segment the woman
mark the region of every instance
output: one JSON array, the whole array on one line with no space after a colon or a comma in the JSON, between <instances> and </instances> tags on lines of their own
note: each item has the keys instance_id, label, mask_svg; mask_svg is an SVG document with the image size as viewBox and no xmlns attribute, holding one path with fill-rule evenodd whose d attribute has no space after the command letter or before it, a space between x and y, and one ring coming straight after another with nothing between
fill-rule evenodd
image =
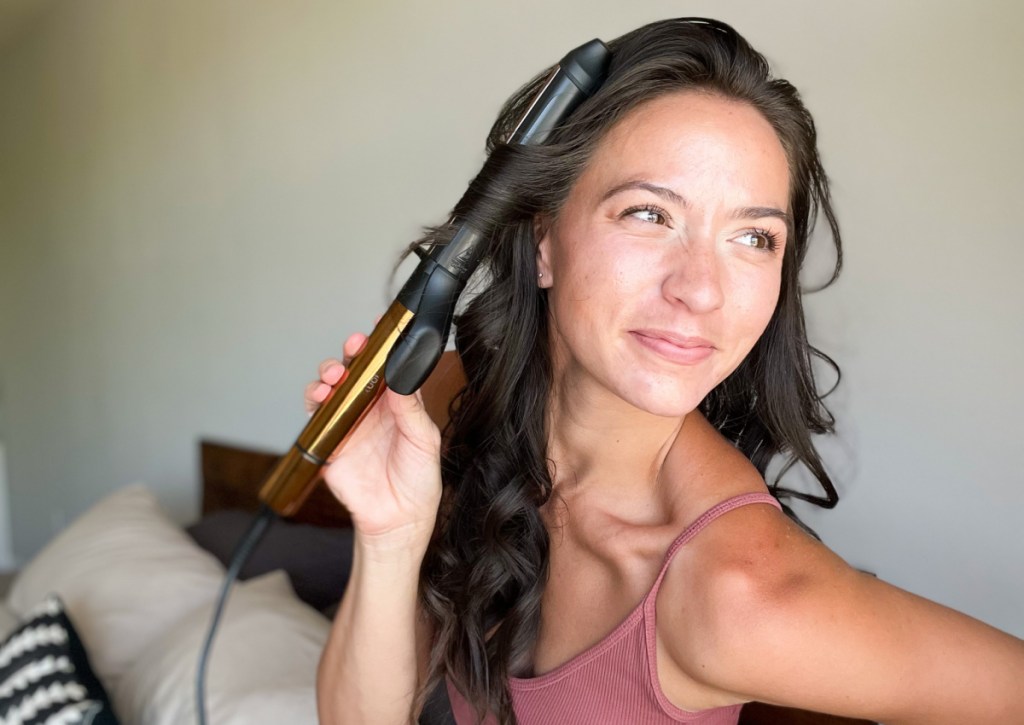
<instances>
[{"instance_id":1,"label":"woman","mask_svg":"<svg viewBox=\"0 0 1024 725\"><path fill-rule=\"evenodd\" d=\"M797 278L818 209L840 244L811 119L790 84L770 77L765 60L728 26L709 20L677 20L650 24L611 42L612 66L606 83L543 148L512 149L500 142L541 82L536 79L506 105L487 142L491 160L478 187L486 203L491 246L484 261L489 279L459 319L456 343L465 382L444 441L419 396L387 394L325 472L326 481L352 514L357 534L353 572L320 666L319 703L323 722L400 723L417 716L427 692L444 677L459 725L490 716L503 723L735 722L742 702L756 700L891 722L1012 722L1024 712L1024 643L962 615L884 584L849 567L781 512L775 496L796 495L832 506L836 495L809 438L832 429L812 378ZM826 491L821 499L765 485L768 462L781 451L807 466ZM307 405L315 408L343 372L344 361L330 360L306 391ZM423 391L428 398L444 387L442 370ZM501 168L500 193L490 182L488 168ZM437 229L420 242L444 242L446 229ZM355 355L364 338L346 341L345 356Z\"/></svg>"}]
</instances>

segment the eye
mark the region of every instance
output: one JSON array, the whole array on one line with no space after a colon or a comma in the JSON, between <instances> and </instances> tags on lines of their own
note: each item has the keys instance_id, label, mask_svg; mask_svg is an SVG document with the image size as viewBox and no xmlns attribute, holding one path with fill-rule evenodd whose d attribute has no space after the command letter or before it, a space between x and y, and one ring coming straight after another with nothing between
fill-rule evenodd
<instances>
[{"instance_id":1,"label":"eye","mask_svg":"<svg viewBox=\"0 0 1024 725\"><path fill-rule=\"evenodd\" d=\"M744 232L740 235L734 238L734 240L756 249L760 249L768 251L774 251L777 247L778 238L776 234L768 230L760 229L752 229Z\"/></svg>"},{"instance_id":2,"label":"eye","mask_svg":"<svg viewBox=\"0 0 1024 725\"><path fill-rule=\"evenodd\" d=\"M651 204L645 204L628 208L620 214L620 218L632 217L645 222L662 225L668 225L668 216L666 212L659 207Z\"/></svg>"}]
</instances>

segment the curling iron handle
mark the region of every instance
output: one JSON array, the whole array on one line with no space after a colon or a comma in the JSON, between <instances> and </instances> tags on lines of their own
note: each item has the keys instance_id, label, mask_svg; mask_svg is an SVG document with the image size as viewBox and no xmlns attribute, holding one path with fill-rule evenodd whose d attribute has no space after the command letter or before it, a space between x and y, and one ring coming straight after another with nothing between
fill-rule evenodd
<instances>
[{"instance_id":1,"label":"curling iron handle","mask_svg":"<svg viewBox=\"0 0 1024 725\"><path fill-rule=\"evenodd\" d=\"M396 300L388 309L369 337L363 350L353 359L344 376L307 424L290 450L269 473L260 491L259 499L283 516L290 516L298 510L315 485L321 469L331 455L356 426L385 388L384 369L388 355L402 331L413 317L413 313Z\"/></svg>"}]
</instances>

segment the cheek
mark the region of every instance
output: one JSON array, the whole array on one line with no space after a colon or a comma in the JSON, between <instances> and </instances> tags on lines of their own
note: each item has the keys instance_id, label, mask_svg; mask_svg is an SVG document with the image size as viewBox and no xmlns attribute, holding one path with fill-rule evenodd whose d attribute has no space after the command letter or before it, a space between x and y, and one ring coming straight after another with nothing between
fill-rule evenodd
<instances>
[{"instance_id":1,"label":"cheek","mask_svg":"<svg viewBox=\"0 0 1024 725\"><path fill-rule=\"evenodd\" d=\"M555 303L569 311L573 308L582 316L595 316L602 309L613 311L638 294L650 280L650 272L658 265L655 260L645 259L643 254L625 244L617 244L613 238L590 237L587 243L579 243L565 246L555 260Z\"/></svg>"},{"instance_id":2,"label":"cheek","mask_svg":"<svg viewBox=\"0 0 1024 725\"><path fill-rule=\"evenodd\" d=\"M771 275L765 274L748 279L741 285L737 294L738 307L737 314L738 318L743 321L742 327L745 335L751 337L755 341L764 331L771 319L777 305L781 285L780 274Z\"/></svg>"}]
</instances>

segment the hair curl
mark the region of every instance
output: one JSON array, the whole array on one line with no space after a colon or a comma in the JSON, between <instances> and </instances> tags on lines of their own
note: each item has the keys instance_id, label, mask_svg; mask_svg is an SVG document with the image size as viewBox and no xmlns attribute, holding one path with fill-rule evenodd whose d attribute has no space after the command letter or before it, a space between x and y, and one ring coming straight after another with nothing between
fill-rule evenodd
<instances>
[{"instance_id":1,"label":"hair curl","mask_svg":"<svg viewBox=\"0 0 1024 725\"><path fill-rule=\"evenodd\" d=\"M612 62L607 80L543 146L509 146L503 142L552 69L538 75L505 104L487 139L488 160L451 218L469 221L491 239L481 263L479 289L457 320L456 344L468 383L454 404L442 466L445 491L436 534L421 568L420 605L435 630L427 677L415 701L417 709L446 674L482 717L490 710L502 724L516 722L506 682L510 676L530 676L532 648L538 635L541 599L548 574L549 538L538 509L553 493L546 460L547 435L545 413L551 376L546 295L536 284L534 219L543 214L555 219L576 179L608 130L639 105L668 93L694 89L745 102L759 110L777 132L790 166L791 241L785 248L779 301L765 332L736 371L707 395L699 410L750 459L762 476L777 453L789 454L783 473L796 461L806 466L824 490L824 497L782 488L777 477L768 487L776 497L799 498L830 509L839 499L810 438L833 430L834 421L816 388L811 359L817 356L838 371L834 363L807 341L798 275L818 212L826 218L838 255L828 286L838 275L842 259L840 235L817 146L814 122L791 83L772 77L767 61L728 25L711 19L685 18L651 23L611 41ZM429 230L413 247L447 243L455 227L451 224Z\"/></svg>"}]
</instances>

